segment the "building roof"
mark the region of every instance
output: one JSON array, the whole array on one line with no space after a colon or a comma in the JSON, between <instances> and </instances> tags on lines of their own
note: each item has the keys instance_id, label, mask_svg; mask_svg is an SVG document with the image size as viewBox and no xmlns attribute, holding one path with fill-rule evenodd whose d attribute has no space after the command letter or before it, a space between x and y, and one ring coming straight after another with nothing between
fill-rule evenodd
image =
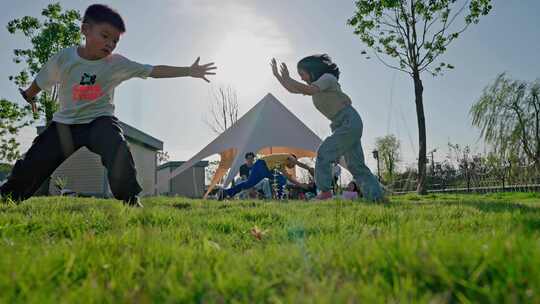
<instances>
[{"instance_id":1,"label":"building roof","mask_svg":"<svg viewBox=\"0 0 540 304\"><path fill-rule=\"evenodd\" d=\"M166 168L170 168L174 169L178 167L179 167L185 163L185 161L171 161L158 166L157 170L165 169ZM209 163L208 161L200 161L193 166L195 167L207 167Z\"/></svg>"},{"instance_id":2,"label":"building roof","mask_svg":"<svg viewBox=\"0 0 540 304\"><path fill-rule=\"evenodd\" d=\"M160 140L131 126L121 121L119 121L121 127L126 138L129 141L138 143L152 150L163 150L163 142ZM44 131L45 127L43 126L37 126L37 133L40 134Z\"/></svg>"},{"instance_id":3,"label":"building roof","mask_svg":"<svg viewBox=\"0 0 540 304\"><path fill-rule=\"evenodd\" d=\"M163 150L163 142L160 140L131 126L125 123L120 121L120 124L123 130L126 137L131 139L148 147L155 150Z\"/></svg>"}]
</instances>

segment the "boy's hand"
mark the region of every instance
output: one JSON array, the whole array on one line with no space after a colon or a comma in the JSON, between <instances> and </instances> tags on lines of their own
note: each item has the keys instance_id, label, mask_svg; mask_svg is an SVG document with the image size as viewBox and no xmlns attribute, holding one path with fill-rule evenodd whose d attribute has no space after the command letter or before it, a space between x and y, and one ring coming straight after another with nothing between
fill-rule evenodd
<instances>
[{"instance_id":1,"label":"boy's hand","mask_svg":"<svg viewBox=\"0 0 540 304\"><path fill-rule=\"evenodd\" d=\"M32 111L35 115L37 112L36 100L35 96L30 98L23 89L19 88L19 91L24 100L27 101L31 106Z\"/></svg>"},{"instance_id":2,"label":"boy's hand","mask_svg":"<svg viewBox=\"0 0 540 304\"><path fill-rule=\"evenodd\" d=\"M199 65L200 57L197 57L196 61L190 66L190 76L196 78L201 78L205 80L207 82L211 82L205 77L208 75L215 75L215 72L209 72L218 68L212 63L214 62L202 65Z\"/></svg>"}]
</instances>

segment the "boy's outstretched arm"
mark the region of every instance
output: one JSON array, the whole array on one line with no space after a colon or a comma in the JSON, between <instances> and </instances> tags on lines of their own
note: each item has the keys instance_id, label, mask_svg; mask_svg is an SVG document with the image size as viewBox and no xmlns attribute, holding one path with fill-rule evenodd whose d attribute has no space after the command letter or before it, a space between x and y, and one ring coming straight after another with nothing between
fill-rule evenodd
<instances>
[{"instance_id":1,"label":"boy's outstretched arm","mask_svg":"<svg viewBox=\"0 0 540 304\"><path fill-rule=\"evenodd\" d=\"M194 63L189 67L179 67L162 65L154 66L150 75L149 76L153 78L165 78L186 77L190 76L196 78L201 78L208 82L211 82L205 76L211 75L215 75L215 72L212 71L218 68L212 63L200 65L199 64L200 57L198 57Z\"/></svg>"}]
</instances>

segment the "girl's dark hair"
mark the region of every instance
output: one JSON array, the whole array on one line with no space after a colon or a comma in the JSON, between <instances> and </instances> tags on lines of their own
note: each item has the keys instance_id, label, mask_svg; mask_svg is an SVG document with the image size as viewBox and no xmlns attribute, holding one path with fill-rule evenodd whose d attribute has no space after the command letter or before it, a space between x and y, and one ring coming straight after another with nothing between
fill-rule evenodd
<instances>
[{"instance_id":1,"label":"girl's dark hair","mask_svg":"<svg viewBox=\"0 0 540 304\"><path fill-rule=\"evenodd\" d=\"M304 58L299 61L296 68L306 71L310 76L310 83L311 83L319 79L323 74L328 73L332 74L339 80L340 71L336 64L332 62L331 58L326 54L316 54Z\"/></svg>"},{"instance_id":2,"label":"girl's dark hair","mask_svg":"<svg viewBox=\"0 0 540 304\"><path fill-rule=\"evenodd\" d=\"M355 181L351 181L351 182L354 186L354 192L359 192L359 189L357 183Z\"/></svg>"},{"instance_id":3,"label":"girl's dark hair","mask_svg":"<svg viewBox=\"0 0 540 304\"><path fill-rule=\"evenodd\" d=\"M118 12L106 5L100 4L93 4L88 7L85 12L83 19L83 23L107 23L114 27L122 33L124 33L126 30L124 22L121 16Z\"/></svg>"}]
</instances>

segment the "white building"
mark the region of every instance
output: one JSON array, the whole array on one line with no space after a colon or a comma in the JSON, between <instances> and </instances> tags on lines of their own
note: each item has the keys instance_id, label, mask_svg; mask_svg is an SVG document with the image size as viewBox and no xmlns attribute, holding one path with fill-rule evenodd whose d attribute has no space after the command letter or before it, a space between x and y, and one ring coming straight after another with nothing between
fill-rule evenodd
<instances>
[{"instance_id":1,"label":"white building","mask_svg":"<svg viewBox=\"0 0 540 304\"><path fill-rule=\"evenodd\" d=\"M183 161L171 161L159 166L157 170L157 176L158 194L170 196L181 196L193 198L202 198L205 192L205 170L208 165L208 161L201 161L195 164L194 166L180 174L170 178L173 171L186 162Z\"/></svg>"}]
</instances>

